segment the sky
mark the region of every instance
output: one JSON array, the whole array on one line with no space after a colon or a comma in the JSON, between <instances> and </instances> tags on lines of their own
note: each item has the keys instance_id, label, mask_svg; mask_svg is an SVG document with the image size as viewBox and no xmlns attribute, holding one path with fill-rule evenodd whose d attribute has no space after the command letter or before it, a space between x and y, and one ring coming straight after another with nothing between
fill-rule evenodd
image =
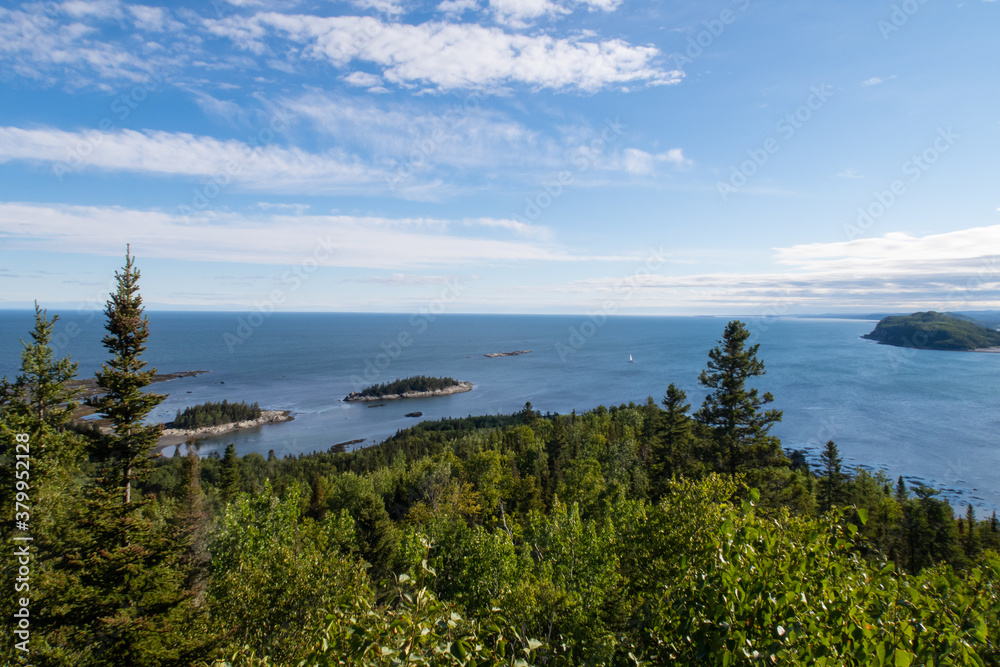
<instances>
[{"instance_id":1,"label":"sky","mask_svg":"<svg viewBox=\"0 0 1000 667\"><path fill-rule=\"evenodd\" d=\"M779 315L1000 308L1000 4L995 0L812 1L716 0L698 3L642 0L220 0L155 4L70 0L0 6L0 308L80 309L104 302L129 245L140 269L142 296L149 309L182 310Z\"/></svg>"}]
</instances>

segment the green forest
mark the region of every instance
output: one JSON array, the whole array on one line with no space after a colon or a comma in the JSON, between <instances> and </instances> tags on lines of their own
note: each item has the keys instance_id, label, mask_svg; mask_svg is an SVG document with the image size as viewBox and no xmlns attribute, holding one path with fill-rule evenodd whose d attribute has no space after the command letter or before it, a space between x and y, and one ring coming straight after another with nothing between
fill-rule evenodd
<instances>
[{"instance_id":1,"label":"green forest","mask_svg":"<svg viewBox=\"0 0 1000 667\"><path fill-rule=\"evenodd\" d=\"M862 337L883 343L900 347L957 351L965 351L1000 346L1000 331L982 325L966 317L928 311L904 316L890 316L880 320L873 331Z\"/></svg>"},{"instance_id":2,"label":"green forest","mask_svg":"<svg viewBox=\"0 0 1000 667\"><path fill-rule=\"evenodd\" d=\"M1000 530L996 516L977 517L970 506L958 517L935 490L844 467L835 442L828 442L815 469L801 452L786 452L770 430L782 417L773 397L750 386L766 369L742 321L728 322L698 379L709 396L694 410L683 391L664 377L664 397L565 415L541 414L527 403L519 413L419 423L372 447L352 452L291 456L238 455L231 444L221 456L199 457L193 448L164 459L152 455L162 425L143 420L165 397L143 391L153 374L142 358L150 332L138 287L139 273L129 255L105 311L109 360L97 374L99 410L114 426L107 436L68 429L76 365L54 356L50 344L55 319L36 306L36 325L23 349L21 372L0 385L1 500L7 517L29 506L29 527L4 521L5 621L29 618L30 642L6 631L3 660L10 665L65 666L325 667L335 665L1000 665ZM19 569L17 538L31 534L29 573ZM30 579L30 589L15 593L16 579ZM30 448L30 469L17 456Z\"/></svg>"},{"instance_id":3,"label":"green forest","mask_svg":"<svg viewBox=\"0 0 1000 667\"><path fill-rule=\"evenodd\" d=\"M182 411L178 410L175 418L172 423L167 426L171 428L190 429L227 424L256 419L261 416L261 411L257 402L251 405L244 402L230 403L225 399L221 402L208 402L186 408Z\"/></svg>"},{"instance_id":4,"label":"green forest","mask_svg":"<svg viewBox=\"0 0 1000 667\"><path fill-rule=\"evenodd\" d=\"M380 397L390 395L402 394L406 392L423 392L444 389L458 385L459 382L450 377L441 378L420 375L402 379L397 379L391 382L373 385L353 394L368 397Z\"/></svg>"}]
</instances>

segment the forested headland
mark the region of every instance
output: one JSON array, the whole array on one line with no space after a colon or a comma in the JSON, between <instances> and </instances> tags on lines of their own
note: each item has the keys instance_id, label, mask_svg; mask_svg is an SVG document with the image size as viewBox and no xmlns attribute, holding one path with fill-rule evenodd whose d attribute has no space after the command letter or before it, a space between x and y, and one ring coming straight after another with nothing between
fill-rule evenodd
<instances>
[{"instance_id":1,"label":"forested headland","mask_svg":"<svg viewBox=\"0 0 1000 667\"><path fill-rule=\"evenodd\" d=\"M1000 331L979 324L969 318L930 311L904 316L890 316L880 320L873 331L862 337L898 347L955 351L969 351L1000 346Z\"/></svg>"},{"instance_id":2,"label":"forested headland","mask_svg":"<svg viewBox=\"0 0 1000 667\"><path fill-rule=\"evenodd\" d=\"M775 398L750 386L766 369L742 322L728 323L698 378L709 394L695 410L668 377L663 397L564 415L540 414L528 403L516 414L424 422L361 451L283 457L236 454L200 458L193 448L172 458L153 458L160 425L143 421L163 397L142 391L154 373L141 359L150 332L138 290L139 273L128 255L106 310L108 362L97 375L100 413L113 423L110 434L78 433L68 428L76 365L53 355L50 344L54 319L39 307L17 377L0 385L0 501L10 517L19 502L31 508L27 525L3 524L3 567L8 583L20 576L13 538L31 536L30 591L2 596L7 623L24 607L30 611L30 655L7 633L2 655L8 664L106 666L546 665L1000 665L1000 527L995 515L978 518L970 506L958 517L934 490L864 471L847 472L834 442L826 443L818 470L807 466L801 452L786 453L770 429L782 418ZM30 469L18 464L18 444L30 445Z\"/></svg>"}]
</instances>

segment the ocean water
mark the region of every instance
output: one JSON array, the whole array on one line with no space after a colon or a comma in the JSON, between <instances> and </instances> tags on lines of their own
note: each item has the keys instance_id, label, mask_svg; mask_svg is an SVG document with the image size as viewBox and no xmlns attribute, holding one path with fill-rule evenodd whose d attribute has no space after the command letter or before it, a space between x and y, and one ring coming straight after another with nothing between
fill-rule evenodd
<instances>
[{"instance_id":1,"label":"ocean water","mask_svg":"<svg viewBox=\"0 0 1000 667\"><path fill-rule=\"evenodd\" d=\"M201 441L201 454L220 450L233 441L241 454L274 452L279 456L325 450L336 444L361 439L359 446L371 445L418 421L403 415L420 410L425 419L518 411L527 400L539 411L565 413L653 398L659 401L671 381L686 391L694 410L706 394L696 379L725 328L726 318L612 317L599 322L584 316L340 314L261 314L150 312L151 335L144 358L160 372L207 370L208 374L156 384L154 391L170 394L152 416L168 422L179 408L207 401L255 401L267 409L292 410L295 420ZM768 373L750 384L772 394L785 419L773 429L786 448L803 448L815 454L827 440L835 439L847 465L885 470L893 481L899 475L940 488L956 506L969 502L984 511L1000 508L1000 354L903 350L860 339L875 324L869 321L785 318L762 322L748 321ZM417 374L448 376L475 383L474 391L444 397L386 402L383 407L342 403L343 396L367 385ZM80 363L80 377L92 375L108 356L100 342L104 332L100 315L70 312L57 324L55 348ZM0 374L13 378L19 365L20 339L28 339L34 314L24 311L0 311ZM485 353L532 349L529 355L486 359Z\"/></svg>"}]
</instances>

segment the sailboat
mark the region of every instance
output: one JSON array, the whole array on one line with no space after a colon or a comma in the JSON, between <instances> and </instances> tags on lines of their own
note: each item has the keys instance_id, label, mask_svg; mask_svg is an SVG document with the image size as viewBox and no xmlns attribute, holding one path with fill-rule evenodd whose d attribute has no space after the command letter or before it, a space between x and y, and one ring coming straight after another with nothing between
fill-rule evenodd
<instances>
[{"instance_id":1,"label":"sailboat","mask_svg":"<svg viewBox=\"0 0 1000 667\"><path fill-rule=\"evenodd\" d=\"M629 356L629 363L633 363L633 359L631 353Z\"/></svg>"}]
</instances>

